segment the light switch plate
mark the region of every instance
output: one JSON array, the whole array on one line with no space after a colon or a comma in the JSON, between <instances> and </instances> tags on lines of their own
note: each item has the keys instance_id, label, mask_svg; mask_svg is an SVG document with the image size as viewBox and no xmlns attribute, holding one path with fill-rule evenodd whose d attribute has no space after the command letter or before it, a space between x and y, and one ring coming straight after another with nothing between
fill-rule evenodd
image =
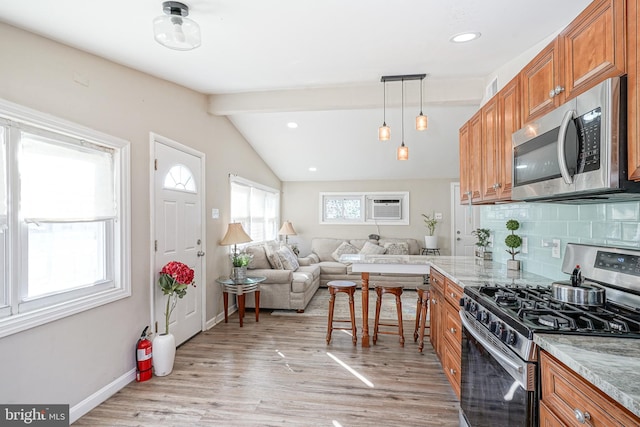
<instances>
[{"instance_id":1,"label":"light switch plate","mask_svg":"<svg viewBox=\"0 0 640 427\"><path fill-rule=\"evenodd\" d=\"M443 218L443 214L440 212L436 212L434 216L436 220L442 220Z\"/></svg>"},{"instance_id":2,"label":"light switch plate","mask_svg":"<svg viewBox=\"0 0 640 427\"><path fill-rule=\"evenodd\" d=\"M219 219L219 209L213 208L211 212L212 219Z\"/></svg>"},{"instance_id":3,"label":"light switch plate","mask_svg":"<svg viewBox=\"0 0 640 427\"><path fill-rule=\"evenodd\" d=\"M522 237L521 253L523 254L527 254L528 252L528 241L527 237Z\"/></svg>"}]
</instances>

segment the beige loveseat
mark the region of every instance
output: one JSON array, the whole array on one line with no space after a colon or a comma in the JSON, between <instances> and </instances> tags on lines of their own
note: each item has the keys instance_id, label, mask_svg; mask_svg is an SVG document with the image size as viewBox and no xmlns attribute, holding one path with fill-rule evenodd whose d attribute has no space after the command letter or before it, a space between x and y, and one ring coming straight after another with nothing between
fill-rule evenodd
<instances>
[{"instance_id":1,"label":"beige loveseat","mask_svg":"<svg viewBox=\"0 0 640 427\"><path fill-rule=\"evenodd\" d=\"M305 308L319 287L320 266L316 265L298 266L290 265L292 261L282 263L284 256L279 242L269 240L269 242L250 245L243 250L254 256L248 267L247 275L252 276L263 276L267 278L260 286L260 307L267 309L290 309L302 312ZM255 307L254 294L246 294L246 307ZM278 264L276 257L280 260Z\"/></svg>"},{"instance_id":2,"label":"beige loveseat","mask_svg":"<svg viewBox=\"0 0 640 427\"><path fill-rule=\"evenodd\" d=\"M409 238L380 239L379 241L363 239L348 240L336 238L312 238L311 253L305 257L299 259L300 265L311 266L319 266L320 272L320 286L326 287L328 282L334 280L349 280L361 284L361 274L351 272L351 265L345 264L338 261L339 247L350 249L356 248L360 252L366 246L375 245L379 247L380 251L398 253L397 251L406 249L407 255L420 255L421 249L419 242L415 239ZM424 277L420 275L378 274L371 273L370 280L374 281L382 276L387 281L397 282L407 288L413 289L418 285L423 283Z\"/></svg>"}]
</instances>

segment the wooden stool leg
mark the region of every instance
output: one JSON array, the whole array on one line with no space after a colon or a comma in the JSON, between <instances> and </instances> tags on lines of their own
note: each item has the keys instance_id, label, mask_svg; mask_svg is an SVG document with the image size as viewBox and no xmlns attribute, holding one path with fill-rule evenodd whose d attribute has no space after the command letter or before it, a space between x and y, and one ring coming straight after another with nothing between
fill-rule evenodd
<instances>
[{"instance_id":1,"label":"wooden stool leg","mask_svg":"<svg viewBox=\"0 0 640 427\"><path fill-rule=\"evenodd\" d=\"M424 335L426 324L428 305L430 301L430 296L429 291L425 291L423 296L421 309L420 320L421 318L420 327L420 331L419 344L418 349L422 353L424 345Z\"/></svg>"},{"instance_id":2,"label":"wooden stool leg","mask_svg":"<svg viewBox=\"0 0 640 427\"><path fill-rule=\"evenodd\" d=\"M354 298L354 289L352 289L348 292L349 296L350 316L352 328L352 341L355 346L357 342L357 333L355 317Z\"/></svg>"},{"instance_id":3,"label":"wooden stool leg","mask_svg":"<svg viewBox=\"0 0 640 427\"><path fill-rule=\"evenodd\" d=\"M423 291L418 289L417 294L418 295L416 307L415 322L415 327L413 336L414 338L414 342L416 342L419 336L420 318L421 309L423 296Z\"/></svg>"},{"instance_id":4,"label":"wooden stool leg","mask_svg":"<svg viewBox=\"0 0 640 427\"><path fill-rule=\"evenodd\" d=\"M327 344L329 344L331 339L333 324L334 305L335 301L335 292L333 288L329 288L330 297L329 300L329 306L328 323L326 340Z\"/></svg>"},{"instance_id":5,"label":"wooden stool leg","mask_svg":"<svg viewBox=\"0 0 640 427\"><path fill-rule=\"evenodd\" d=\"M400 342L401 346L405 346L404 345L403 324L402 315L401 296L401 292L397 294L396 295L396 304L398 319L398 325L400 338Z\"/></svg>"},{"instance_id":6,"label":"wooden stool leg","mask_svg":"<svg viewBox=\"0 0 640 427\"><path fill-rule=\"evenodd\" d=\"M381 288L376 288L377 297L376 304L376 313L375 315L374 326L373 343L376 344L377 338L378 336L379 322L381 307L382 292Z\"/></svg>"}]
</instances>

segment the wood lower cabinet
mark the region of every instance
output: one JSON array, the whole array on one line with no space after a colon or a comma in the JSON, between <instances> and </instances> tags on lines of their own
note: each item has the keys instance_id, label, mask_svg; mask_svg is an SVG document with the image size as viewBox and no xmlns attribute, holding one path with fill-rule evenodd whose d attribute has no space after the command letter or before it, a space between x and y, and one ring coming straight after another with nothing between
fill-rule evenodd
<instances>
[{"instance_id":1,"label":"wood lower cabinet","mask_svg":"<svg viewBox=\"0 0 640 427\"><path fill-rule=\"evenodd\" d=\"M432 267L430 274L431 288L430 292L431 296L430 340L441 362L444 372L452 386L458 398L460 398L461 345L462 335L461 323L459 315L459 300L462 295L462 290L459 286Z\"/></svg>"},{"instance_id":2,"label":"wood lower cabinet","mask_svg":"<svg viewBox=\"0 0 640 427\"><path fill-rule=\"evenodd\" d=\"M586 425L599 426L640 426L640 419L612 399L545 351L540 351L541 391L540 426L582 426ZM579 417L585 421L580 422Z\"/></svg>"},{"instance_id":3,"label":"wood lower cabinet","mask_svg":"<svg viewBox=\"0 0 640 427\"><path fill-rule=\"evenodd\" d=\"M628 99L627 101L628 109L628 175L630 180L640 180L640 95L639 91L640 79L639 73L640 69L640 53L638 44L640 17L640 10L639 6L640 0L628 0L627 5L627 66L628 76L627 80L628 90Z\"/></svg>"}]
</instances>

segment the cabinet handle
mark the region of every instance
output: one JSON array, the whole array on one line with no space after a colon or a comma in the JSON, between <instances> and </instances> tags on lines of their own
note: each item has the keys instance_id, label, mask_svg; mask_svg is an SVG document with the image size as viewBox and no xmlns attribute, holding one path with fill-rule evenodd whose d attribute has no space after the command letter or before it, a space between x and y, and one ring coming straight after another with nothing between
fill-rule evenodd
<instances>
[{"instance_id":1,"label":"cabinet handle","mask_svg":"<svg viewBox=\"0 0 640 427\"><path fill-rule=\"evenodd\" d=\"M549 93L549 97L552 98L558 95L563 92L564 92L565 88L559 85L552 89L551 89Z\"/></svg>"},{"instance_id":2,"label":"cabinet handle","mask_svg":"<svg viewBox=\"0 0 640 427\"><path fill-rule=\"evenodd\" d=\"M432 303L435 304L437 304L437 300L436 299L432 299Z\"/></svg>"},{"instance_id":3,"label":"cabinet handle","mask_svg":"<svg viewBox=\"0 0 640 427\"><path fill-rule=\"evenodd\" d=\"M591 421L591 417L588 411L583 412L579 409L575 408L577 409L574 409L574 414L577 421L582 424L592 425Z\"/></svg>"},{"instance_id":4,"label":"cabinet handle","mask_svg":"<svg viewBox=\"0 0 640 427\"><path fill-rule=\"evenodd\" d=\"M452 292L451 294L450 292L450 295L452 298L456 298L458 296L456 294Z\"/></svg>"},{"instance_id":5,"label":"cabinet handle","mask_svg":"<svg viewBox=\"0 0 640 427\"><path fill-rule=\"evenodd\" d=\"M451 375L455 375L456 374L456 370L452 368L449 369L451 370L449 370L451 374Z\"/></svg>"},{"instance_id":6,"label":"cabinet handle","mask_svg":"<svg viewBox=\"0 0 640 427\"><path fill-rule=\"evenodd\" d=\"M450 328L450 332L455 335L456 331L456 329L454 328Z\"/></svg>"}]
</instances>

